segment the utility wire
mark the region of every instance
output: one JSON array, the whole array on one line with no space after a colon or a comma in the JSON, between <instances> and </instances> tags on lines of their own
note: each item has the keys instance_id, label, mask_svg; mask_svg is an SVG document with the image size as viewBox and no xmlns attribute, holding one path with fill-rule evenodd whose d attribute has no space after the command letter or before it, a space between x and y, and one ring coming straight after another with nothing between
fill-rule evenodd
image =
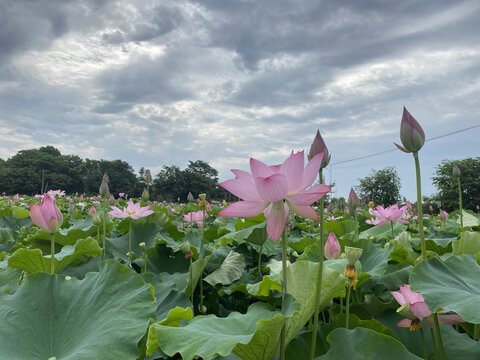
<instances>
[{"instance_id":1,"label":"utility wire","mask_svg":"<svg viewBox=\"0 0 480 360\"><path fill-rule=\"evenodd\" d=\"M332 166L359 160L391 152L396 151L398 149L394 148L392 149L386 150L371 154L351 159L341 161L330 164ZM452 135L469 130L480 127L480 123L472 126L458 130L441 135L427 139L426 142L434 140Z\"/></svg>"}]
</instances>

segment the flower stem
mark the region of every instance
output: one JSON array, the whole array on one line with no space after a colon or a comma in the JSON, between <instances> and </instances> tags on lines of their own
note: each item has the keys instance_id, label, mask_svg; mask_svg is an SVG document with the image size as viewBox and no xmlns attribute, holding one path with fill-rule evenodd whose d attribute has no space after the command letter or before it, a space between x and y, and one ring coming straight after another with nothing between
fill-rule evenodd
<instances>
[{"instance_id":1,"label":"flower stem","mask_svg":"<svg viewBox=\"0 0 480 360\"><path fill-rule=\"evenodd\" d=\"M129 266L132 267L131 264L131 258L132 240L132 220L130 217L129 222L129 248L128 252Z\"/></svg>"},{"instance_id":2,"label":"flower stem","mask_svg":"<svg viewBox=\"0 0 480 360\"><path fill-rule=\"evenodd\" d=\"M320 213L319 217L320 229L319 254L319 265L318 272L317 291L315 303L314 321L312 333L310 355L310 360L313 360L315 353L316 342L318 327L318 321L320 309L321 293L321 288L323 273L323 261L324 239L324 226L323 222L324 208L324 199L321 197L319 209ZM322 170L320 167L319 174L319 180L321 184L323 181Z\"/></svg>"},{"instance_id":3,"label":"flower stem","mask_svg":"<svg viewBox=\"0 0 480 360\"><path fill-rule=\"evenodd\" d=\"M282 234L282 306L285 302L285 296L287 293L287 265L286 261L287 245L287 236L285 228ZM286 336L286 323L284 323L281 331L280 346L280 360L285 360Z\"/></svg>"},{"instance_id":4,"label":"flower stem","mask_svg":"<svg viewBox=\"0 0 480 360\"><path fill-rule=\"evenodd\" d=\"M54 258L55 252L55 240L54 233L51 233L51 262L50 271L50 275L54 275L54 269L55 265L54 262L55 256Z\"/></svg>"},{"instance_id":5,"label":"flower stem","mask_svg":"<svg viewBox=\"0 0 480 360\"><path fill-rule=\"evenodd\" d=\"M427 259L426 252L426 247L424 231L423 224L423 216L421 188L421 183L420 166L418 156L418 152L412 152L415 160L416 175L417 195L417 212L419 228L420 237L421 245L422 259L425 260Z\"/></svg>"},{"instance_id":6,"label":"flower stem","mask_svg":"<svg viewBox=\"0 0 480 360\"><path fill-rule=\"evenodd\" d=\"M461 183L460 176L458 176L457 179L458 186L459 200L460 219L460 225L463 230L463 218L462 201L462 196Z\"/></svg>"},{"instance_id":7,"label":"flower stem","mask_svg":"<svg viewBox=\"0 0 480 360\"><path fill-rule=\"evenodd\" d=\"M433 328L430 328L431 335L433 348L434 360L438 360L438 355L436 343L435 338L434 332Z\"/></svg>"},{"instance_id":8,"label":"flower stem","mask_svg":"<svg viewBox=\"0 0 480 360\"><path fill-rule=\"evenodd\" d=\"M102 246L102 260L105 260L106 254L106 221L107 219L106 208L103 203L102 209L103 207L102 222L103 233Z\"/></svg>"},{"instance_id":9,"label":"flower stem","mask_svg":"<svg viewBox=\"0 0 480 360\"><path fill-rule=\"evenodd\" d=\"M354 241L357 242L358 242L359 238L358 224L357 211L355 207L354 209Z\"/></svg>"},{"instance_id":10,"label":"flower stem","mask_svg":"<svg viewBox=\"0 0 480 360\"><path fill-rule=\"evenodd\" d=\"M346 312L345 310L346 317L345 328L348 329L349 329L349 317L350 303L351 287L349 284L347 288L346 301Z\"/></svg>"},{"instance_id":11,"label":"flower stem","mask_svg":"<svg viewBox=\"0 0 480 360\"><path fill-rule=\"evenodd\" d=\"M480 337L480 324L474 324L474 333L473 338L474 340L478 340Z\"/></svg>"},{"instance_id":12,"label":"flower stem","mask_svg":"<svg viewBox=\"0 0 480 360\"><path fill-rule=\"evenodd\" d=\"M437 338L439 351L441 360L445 360L445 355L442 338L441 336L438 318L437 312L433 313L433 317L434 321L436 338Z\"/></svg>"},{"instance_id":13,"label":"flower stem","mask_svg":"<svg viewBox=\"0 0 480 360\"><path fill-rule=\"evenodd\" d=\"M260 250L258 256L258 273L260 277L262 275L261 258L262 254L263 244L260 245Z\"/></svg>"},{"instance_id":14,"label":"flower stem","mask_svg":"<svg viewBox=\"0 0 480 360\"><path fill-rule=\"evenodd\" d=\"M194 294L193 287L193 268L192 270L193 264L192 257L190 257L190 262L189 273L190 283L191 291L190 298L192 305L193 307L194 301L193 292Z\"/></svg>"},{"instance_id":15,"label":"flower stem","mask_svg":"<svg viewBox=\"0 0 480 360\"><path fill-rule=\"evenodd\" d=\"M392 237L392 241L394 238L394 228L393 221L390 221L391 227Z\"/></svg>"},{"instance_id":16,"label":"flower stem","mask_svg":"<svg viewBox=\"0 0 480 360\"><path fill-rule=\"evenodd\" d=\"M204 232L205 224L204 219L205 221L205 215L204 210L206 213L205 206L202 206L202 213L203 225L201 228L201 239L200 254L200 258L204 258L205 256L204 251ZM201 272L199 281L200 283L200 311L203 315L204 312L203 307L203 271Z\"/></svg>"},{"instance_id":17,"label":"flower stem","mask_svg":"<svg viewBox=\"0 0 480 360\"><path fill-rule=\"evenodd\" d=\"M424 359L427 360L429 359L427 349L424 335L423 328L420 328L420 332L421 338L424 354Z\"/></svg>"}]
</instances>

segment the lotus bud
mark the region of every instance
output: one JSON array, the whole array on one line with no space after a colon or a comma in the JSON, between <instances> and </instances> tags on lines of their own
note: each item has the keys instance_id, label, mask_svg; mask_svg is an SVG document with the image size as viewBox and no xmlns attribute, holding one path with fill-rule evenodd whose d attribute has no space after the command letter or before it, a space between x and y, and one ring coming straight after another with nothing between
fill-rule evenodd
<instances>
[{"instance_id":1,"label":"lotus bud","mask_svg":"<svg viewBox=\"0 0 480 360\"><path fill-rule=\"evenodd\" d=\"M147 189L145 187L144 189L141 196L141 200L145 202L148 202L149 198L149 193Z\"/></svg>"},{"instance_id":2,"label":"lotus bud","mask_svg":"<svg viewBox=\"0 0 480 360\"><path fill-rule=\"evenodd\" d=\"M336 236L332 231L329 235L324 247L324 256L329 260L335 259L339 259L341 255L341 248Z\"/></svg>"},{"instance_id":3,"label":"lotus bud","mask_svg":"<svg viewBox=\"0 0 480 360\"><path fill-rule=\"evenodd\" d=\"M441 209L439 215L441 220L444 221L446 221L449 216L449 215L446 211L442 210Z\"/></svg>"},{"instance_id":4,"label":"lotus bud","mask_svg":"<svg viewBox=\"0 0 480 360\"><path fill-rule=\"evenodd\" d=\"M461 172L457 164L454 164L453 167L453 175L457 177L459 177L461 174Z\"/></svg>"},{"instance_id":5,"label":"lotus bud","mask_svg":"<svg viewBox=\"0 0 480 360\"><path fill-rule=\"evenodd\" d=\"M351 188L348 199L348 206L355 210L359 203L359 199L353 188Z\"/></svg>"},{"instance_id":6,"label":"lotus bud","mask_svg":"<svg viewBox=\"0 0 480 360\"><path fill-rule=\"evenodd\" d=\"M189 203L193 203L194 201L194 197L192 193L190 191L187 196L187 200Z\"/></svg>"},{"instance_id":7,"label":"lotus bud","mask_svg":"<svg viewBox=\"0 0 480 360\"><path fill-rule=\"evenodd\" d=\"M73 212L75 208L74 209L74 204L72 203L70 203L68 208L68 212L71 213Z\"/></svg>"},{"instance_id":8,"label":"lotus bud","mask_svg":"<svg viewBox=\"0 0 480 360\"><path fill-rule=\"evenodd\" d=\"M103 176L103 180L108 183L109 181L109 177L107 173L105 172Z\"/></svg>"},{"instance_id":9,"label":"lotus bud","mask_svg":"<svg viewBox=\"0 0 480 360\"><path fill-rule=\"evenodd\" d=\"M150 170L148 170L150 169L146 170L145 177L145 181L147 184L151 184L152 182L152 176Z\"/></svg>"},{"instance_id":10,"label":"lotus bud","mask_svg":"<svg viewBox=\"0 0 480 360\"><path fill-rule=\"evenodd\" d=\"M109 188L107 182L109 182L105 179L105 175L104 178L102 180L99 190L99 194L105 199L109 197L110 195Z\"/></svg>"},{"instance_id":11,"label":"lotus bud","mask_svg":"<svg viewBox=\"0 0 480 360\"><path fill-rule=\"evenodd\" d=\"M322 161L321 168L325 168L329 163L331 158L331 156L328 151L328 149L318 129L317 132L313 142L310 148L310 151L307 157L309 161L315 156L323 152L324 153Z\"/></svg>"},{"instance_id":12,"label":"lotus bud","mask_svg":"<svg viewBox=\"0 0 480 360\"><path fill-rule=\"evenodd\" d=\"M111 205L114 205L115 203L115 199L113 195L111 194L110 193L109 198L108 200Z\"/></svg>"},{"instance_id":13,"label":"lotus bud","mask_svg":"<svg viewBox=\"0 0 480 360\"><path fill-rule=\"evenodd\" d=\"M413 152L417 152L423 147L425 140L425 133L420 125L413 116L409 113L404 106L402 120L400 130L400 136L403 147L395 143L396 146L401 150L408 153Z\"/></svg>"},{"instance_id":14,"label":"lotus bud","mask_svg":"<svg viewBox=\"0 0 480 360\"><path fill-rule=\"evenodd\" d=\"M94 225L98 225L101 224L101 220L100 217L99 217L95 207L93 206L92 205L88 213L93 217L92 221Z\"/></svg>"}]
</instances>

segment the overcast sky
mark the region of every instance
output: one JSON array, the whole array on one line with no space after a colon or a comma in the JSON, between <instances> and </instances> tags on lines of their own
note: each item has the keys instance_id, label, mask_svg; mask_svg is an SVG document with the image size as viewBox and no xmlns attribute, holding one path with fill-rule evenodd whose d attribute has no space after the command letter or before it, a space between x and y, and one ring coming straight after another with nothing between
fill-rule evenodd
<instances>
[{"instance_id":1,"label":"overcast sky","mask_svg":"<svg viewBox=\"0 0 480 360\"><path fill-rule=\"evenodd\" d=\"M332 166L327 169L327 182L336 182L335 195L347 197L349 189L374 170L394 165L402 178L401 194L415 200L414 158L394 148L393 141L398 142L403 105L420 122L428 139L480 123L480 1L417 1L228 0L185 1L173 0L112 1L104 0L0 0L0 158L7 159L20 150L52 145L65 154L76 154L84 158L128 161L137 171L142 165L156 173L165 165L187 166L189 160L204 160L218 170L221 181L231 178L230 168L248 169L249 158L254 157L272 165L283 161L292 150L308 150L318 128L332 155ZM420 153L424 195L436 192L431 182L435 167L444 159L460 159L479 156L480 128L427 142ZM352 162L335 163L390 149L389 153Z\"/></svg>"}]
</instances>

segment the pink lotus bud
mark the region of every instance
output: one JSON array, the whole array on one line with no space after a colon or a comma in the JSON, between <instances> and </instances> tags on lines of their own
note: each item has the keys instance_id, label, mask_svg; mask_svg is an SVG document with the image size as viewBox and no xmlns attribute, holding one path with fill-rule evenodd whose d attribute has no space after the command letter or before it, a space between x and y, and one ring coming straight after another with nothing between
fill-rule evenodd
<instances>
[{"instance_id":1,"label":"pink lotus bud","mask_svg":"<svg viewBox=\"0 0 480 360\"><path fill-rule=\"evenodd\" d=\"M457 164L454 164L453 167L453 175L457 177L459 177L461 174L461 172Z\"/></svg>"},{"instance_id":2,"label":"pink lotus bud","mask_svg":"<svg viewBox=\"0 0 480 360\"><path fill-rule=\"evenodd\" d=\"M92 216L93 220L92 221L94 225L98 225L102 222L101 221L95 207L93 206L92 205L88 213L88 214Z\"/></svg>"},{"instance_id":3,"label":"pink lotus bud","mask_svg":"<svg viewBox=\"0 0 480 360\"><path fill-rule=\"evenodd\" d=\"M74 211L74 204L72 203L70 203L68 208L68 212L70 212L70 213Z\"/></svg>"},{"instance_id":4,"label":"pink lotus bud","mask_svg":"<svg viewBox=\"0 0 480 360\"><path fill-rule=\"evenodd\" d=\"M408 153L411 152L417 152L423 147L425 140L425 133L420 125L413 116L409 113L404 106L402 120L400 130L400 136L403 147L395 143L396 146L401 150Z\"/></svg>"},{"instance_id":5,"label":"pink lotus bud","mask_svg":"<svg viewBox=\"0 0 480 360\"><path fill-rule=\"evenodd\" d=\"M192 193L190 191L187 196L187 201L192 203L196 201L195 200Z\"/></svg>"},{"instance_id":6,"label":"pink lotus bud","mask_svg":"<svg viewBox=\"0 0 480 360\"><path fill-rule=\"evenodd\" d=\"M331 155L329 155L328 149L318 129L317 132L313 142L310 148L310 151L307 157L309 161L315 156L323 152L324 153L322 161L321 168L325 168L329 163L330 161Z\"/></svg>"},{"instance_id":7,"label":"pink lotus bud","mask_svg":"<svg viewBox=\"0 0 480 360\"><path fill-rule=\"evenodd\" d=\"M111 205L115 204L115 199L113 195L111 193L109 196L109 200L108 198L110 204L113 204Z\"/></svg>"},{"instance_id":8,"label":"pink lotus bud","mask_svg":"<svg viewBox=\"0 0 480 360\"><path fill-rule=\"evenodd\" d=\"M147 184L151 184L152 182L152 176L150 170L148 170L150 169L146 170L145 179L145 181Z\"/></svg>"},{"instance_id":9,"label":"pink lotus bud","mask_svg":"<svg viewBox=\"0 0 480 360\"><path fill-rule=\"evenodd\" d=\"M325 244L324 251L324 255L328 260L336 259L340 258L341 248L336 236L333 232L329 234L327 241Z\"/></svg>"},{"instance_id":10,"label":"pink lotus bud","mask_svg":"<svg viewBox=\"0 0 480 360\"><path fill-rule=\"evenodd\" d=\"M61 213L56 204L56 201L49 196L44 194L41 205L34 204L30 204L30 216L33 223L43 230L50 233L55 233L61 226L63 221L63 217Z\"/></svg>"},{"instance_id":11,"label":"pink lotus bud","mask_svg":"<svg viewBox=\"0 0 480 360\"><path fill-rule=\"evenodd\" d=\"M103 180L107 183L109 182L109 177L107 173L105 172L102 179Z\"/></svg>"},{"instance_id":12,"label":"pink lotus bud","mask_svg":"<svg viewBox=\"0 0 480 360\"><path fill-rule=\"evenodd\" d=\"M149 193L145 187L144 189L141 196L141 200L145 202L148 202L149 198Z\"/></svg>"},{"instance_id":13,"label":"pink lotus bud","mask_svg":"<svg viewBox=\"0 0 480 360\"><path fill-rule=\"evenodd\" d=\"M109 189L105 175L104 178L103 178L99 189L99 193L103 198L107 198L110 196Z\"/></svg>"},{"instance_id":14,"label":"pink lotus bud","mask_svg":"<svg viewBox=\"0 0 480 360\"><path fill-rule=\"evenodd\" d=\"M358 206L359 202L359 199L353 188L351 188L348 199L348 205L353 209L354 209Z\"/></svg>"},{"instance_id":15,"label":"pink lotus bud","mask_svg":"<svg viewBox=\"0 0 480 360\"><path fill-rule=\"evenodd\" d=\"M443 221L447 221L446 220L449 216L449 215L446 211L442 210L441 209L439 215L441 220Z\"/></svg>"},{"instance_id":16,"label":"pink lotus bud","mask_svg":"<svg viewBox=\"0 0 480 360\"><path fill-rule=\"evenodd\" d=\"M13 200L17 202L18 201L20 200L19 194L18 193L13 196Z\"/></svg>"},{"instance_id":17,"label":"pink lotus bud","mask_svg":"<svg viewBox=\"0 0 480 360\"><path fill-rule=\"evenodd\" d=\"M432 211L433 211L433 206L431 205L429 205L429 210Z\"/></svg>"}]
</instances>

